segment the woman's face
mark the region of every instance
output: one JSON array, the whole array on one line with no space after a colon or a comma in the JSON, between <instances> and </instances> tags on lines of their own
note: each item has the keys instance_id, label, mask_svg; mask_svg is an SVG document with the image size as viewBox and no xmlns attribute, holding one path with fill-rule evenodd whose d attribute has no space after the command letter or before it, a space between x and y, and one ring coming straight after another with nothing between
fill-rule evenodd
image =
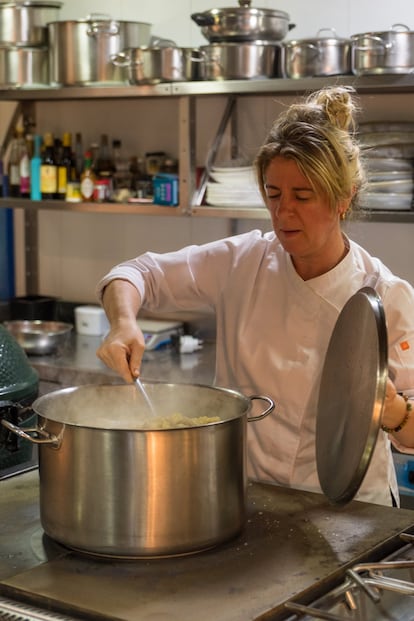
<instances>
[{"instance_id":1,"label":"woman's face","mask_svg":"<svg viewBox=\"0 0 414 621\"><path fill-rule=\"evenodd\" d=\"M333 268L344 257L345 246L340 226L340 216L349 205L349 201L339 201L336 210L332 210L327 197L321 193L315 192L307 178L303 175L295 161L278 155L270 163L265 173L265 189L267 198L266 203L271 215L274 231L284 248L290 255L297 271L305 280L322 274Z\"/></svg>"}]
</instances>

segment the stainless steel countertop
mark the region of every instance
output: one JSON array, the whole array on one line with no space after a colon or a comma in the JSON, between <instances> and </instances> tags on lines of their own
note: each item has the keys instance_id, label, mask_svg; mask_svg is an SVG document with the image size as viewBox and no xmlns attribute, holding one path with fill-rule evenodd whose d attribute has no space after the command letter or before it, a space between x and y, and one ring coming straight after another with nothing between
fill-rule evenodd
<instances>
[{"instance_id":1,"label":"stainless steel countertop","mask_svg":"<svg viewBox=\"0 0 414 621\"><path fill-rule=\"evenodd\" d=\"M101 337L79 335L74 332L63 347L51 355L39 356L30 356L29 360L33 367L38 371L40 380L45 383L50 383L49 389L56 389L63 386L91 383L95 384L108 383L119 383L123 381L96 357L96 351L101 341ZM211 342L205 342L200 350L187 354L179 354L169 347L158 350L145 352L141 371L143 380L188 383L212 384L214 380L215 362L215 344Z\"/></svg>"},{"instance_id":2,"label":"stainless steel countertop","mask_svg":"<svg viewBox=\"0 0 414 621\"><path fill-rule=\"evenodd\" d=\"M395 509L354 501L343 508L334 507L321 495L298 491L265 484L249 483L247 498L247 517L245 529L236 539L210 550L198 554L173 558L136 560L98 559L67 550L44 535L39 516L39 490L38 471L33 471L0 482L0 594L43 607L57 612L77 614L84 619L95 613L101 618L128 621L193 621L195 617L200 621L244 621L265 618L270 620L284 618L283 603L290 598L304 600L315 592L315 582L320 588L329 586L341 578L345 569L365 559L376 560L384 555L384 541L388 552L399 547L398 533L414 529L414 514L408 510Z\"/></svg>"}]
</instances>

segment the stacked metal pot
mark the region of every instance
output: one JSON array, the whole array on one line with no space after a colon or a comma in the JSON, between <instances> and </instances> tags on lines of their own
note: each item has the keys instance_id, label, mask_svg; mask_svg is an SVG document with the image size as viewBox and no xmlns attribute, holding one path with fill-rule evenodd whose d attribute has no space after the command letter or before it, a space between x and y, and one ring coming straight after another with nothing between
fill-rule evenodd
<instances>
[{"instance_id":1,"label":"stacked metal pot","mask_svg":"<svg viewBox=\"0 0 414 621\"><path fill-rule=\"evenodd\" d=\"M126 68L129 83L133 85L152 85L164 82L174 82L193 81L205 79L205 64L202 54L198 48L184 47L179 47L167 40L153 40L152 45L129 48L117 55L112 61L115 65Z\"/></svg>"},{"instance_id":2,"label":"stacked metal pot","mask_svg":"<svg viewBox=\"0 0 414 621\"><path fill-rule=\"evenodd\" d=\"M293 26L289 22L289 16L282 11L250 8L250 0L239 0L239 6L232 8L215 9L190 15L194 22L201 27L202 33L210 44L194 48L183 48L162 40L158 45L154 42L146 47L131 48L120 54L113 62L119 66L127 68L129 84L156 84L160 82L173 82L201 80L222 80L282 77L281 40Z\"/></svg>"},{"instance_id":3,"label":"stacked metal pot","mask_svg":"<svg viewBox=\"0 0 414 621\"><path fill-rule=\"evenodd\" d=\"M202 33L209 42L209 45L201 46L200 49L205 60L205 79L212 80L274 78L283 76L282 57L282 46L281 41L295 25L289 23L289 15L283 11L268 9L251 8L249 0L239 0L239 7L233 8L214 9L201 13L195 13L190 17L201 27Z\"/></svg>"},{"instance_id":4,"label":"stacked metal pot","mask_svg":"<svg viewBox=\"0 0 414 621\"><path fill-rule=\"evenodd\" d=\"M57 19L62 2L51 0L0 0L0 87L7 88L18 88L24 86L44 86L49 84L47 23Z\"/></svg>"},{"instance_id":5,"label":"stacked metal pot","mask_svg":"<svg viewBox=\"0 0 414 621\"><path fill-rule=\"evenodd\" d=\"M283 68L284 76L290 78L324 77L336 75L362 75L379 74L410 73L414 71L414 33L405 24L395 24L390 31L360 33L347 38L339 38L334 29L326 28L319 30L315 38L287 41L283 43L284 49L284 61Z\"/></svg>"},{"instance_id":6,"label":"stacked metal pot","mask_svg":"<svg viewBox=\"0 0 414 621\"><path fill-rule=\"evenodd\" d=\"M284 42L284 53L283 72L285 77L290 78L324 77L336 75L346 75L352 73L351 56L351 40L347 38L342 38L338 37L335 30L331 28L322 28L318 32L315 38L292 40Z\"/></svg>"},{"instance_id":7,"label":"stacked metal pot","mask_svg":"<svg viewBox=\"0 0 414 621\"><path fill-rule=\"evenodd\" d=\"M394 24L390 31L372 32L368 32L360 34L356 34L351 37L353 54L352 59L353 73L357 75L382 74L401 74L412 73L414 70L414 31L410 31L408 27L404 24Z\"/></svg>"},{"instance_id":8,"label":"stacked metal pot","mask_svg":"<svg viewBox=\"0 0 414 621\"><path fill-rule=\"evenodd\" d=\"M151 25L144 22L122 21L113 19L109 16L98 14L92 14L83 19L63 21L56 21L48 23L50 77L52 85L63 86L110 85L128 84L128 75L125 65L112 62L117 55L128 48L148 45L151 37Z\"/></svg>"}]
</instances>

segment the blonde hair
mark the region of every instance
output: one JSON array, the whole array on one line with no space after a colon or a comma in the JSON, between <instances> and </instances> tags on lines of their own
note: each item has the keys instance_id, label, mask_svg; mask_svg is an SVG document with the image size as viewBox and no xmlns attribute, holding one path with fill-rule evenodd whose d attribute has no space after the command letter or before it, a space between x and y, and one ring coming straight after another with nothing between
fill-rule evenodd
<instances>
[{"instance_id":1,"label":"blonde hair","mask_svg":"<svg viewBox=\"0 0 414 621\"><path fill-rule=\"evenodd\" d=\"M270 162L278 155L294 160L313 188L327 196L333 210L338 201L351 198L350 207L356 207L359 193L365 182L365 175L360 156L360 149L355 137L355 115L357 108L352 96L355 91L352 87L328 87L311 94L303 103L295 103L282 113L273 125L264 143L257 154L254 164L261 194L266 202L265 181L265 173Z\"/></svg>"}]
</instances>

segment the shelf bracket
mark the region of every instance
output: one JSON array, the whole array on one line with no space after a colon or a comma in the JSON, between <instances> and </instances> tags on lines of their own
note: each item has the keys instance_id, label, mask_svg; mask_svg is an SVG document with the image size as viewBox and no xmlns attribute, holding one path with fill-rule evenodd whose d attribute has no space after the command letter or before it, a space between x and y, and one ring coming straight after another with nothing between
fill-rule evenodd
<instances>
[{"instance_id":1,"label":"shelf bracket","mask_svg":"<svg viewBox=\"0 0 414 621\"><path fill-rule=\"evenodd\" d=\"M208 154L206 163L199 185L194 194L192 205L196 206L200 206L203 200L207 183L211 169L214 163L223 138L224 133L230 120L233 116L236 106L237 98L233 95L228 98L225 110L220 122L213 144Z\"/></svg>"},{"instance_id":2,"label":"shelf bracket","mask_svg":"<svg viewBox=\"0 0 414 621\"><path fill-rule=\"evenodd\" d=\"M196 114L195 109L196 103L194 98L186 96L180 98L179 105L179 200L184 214L191 214L190 203L190 198L194 193L196 184L195 175L195 136Z\"/></svg>"}]
</instances>

